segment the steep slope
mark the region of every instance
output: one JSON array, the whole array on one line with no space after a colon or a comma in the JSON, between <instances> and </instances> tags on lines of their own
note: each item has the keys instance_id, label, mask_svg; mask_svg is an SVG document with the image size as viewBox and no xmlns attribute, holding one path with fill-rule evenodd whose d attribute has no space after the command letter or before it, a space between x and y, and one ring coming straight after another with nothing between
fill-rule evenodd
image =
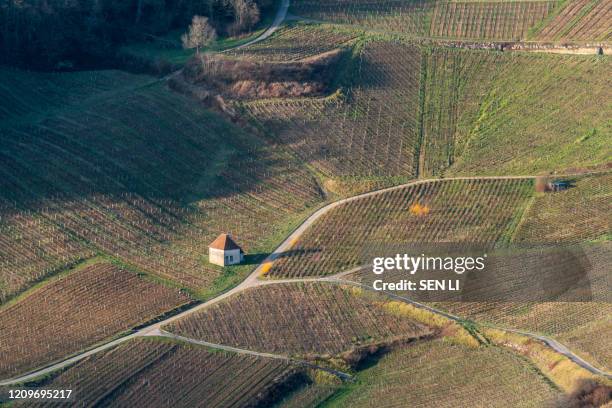
<instances>
[{"instance_id":1,"label":"steep slope","mask_svg":"<svg viewBox=\"0 0 612 408\"><path fill-rule=\"evenodd\" d=\"M88 75L103 81L77 81L89 74L59 74L52 77L71 84L63 89L48 79L47 74L14 75L14 70L0 76L0 88L9 96L2 101L7 116L1 121L0 210L0 302L63 268L101 252L195 290L220 289L232 280L215 281L223 271L206 263L207 246L220 232L232 232L248 253L259 254L270 250L275 236L302 212L322 199L316 180L305 167L284 149L270 145L253 133L248 133L148 78L113 72Z\"/></svg>"}]
</instances>

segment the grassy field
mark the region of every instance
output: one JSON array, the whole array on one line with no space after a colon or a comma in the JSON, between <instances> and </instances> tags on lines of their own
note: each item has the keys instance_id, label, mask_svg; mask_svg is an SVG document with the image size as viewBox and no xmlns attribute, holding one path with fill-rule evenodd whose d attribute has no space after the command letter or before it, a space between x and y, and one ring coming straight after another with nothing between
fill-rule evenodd
<instances>
[{"instance_id":1,"label":"grassy field","mask_svg":"<svg viewBox=\"0 0 612 408\"><path fill-rule=\"evenodd\" d=\"M390 245L414 243L454 242L475 243L490 245L508 237L512 233L513 221L522 215L521 207L533 193L532 180L472 180L446 181L442 180L417 184L368 197L354 200L336 207L321 217L298 240L287 255L276 260L268 275L272 277L289 277L326 275L344 271L366 263L364 258L370 251Z\"/></svg>"},{"instance_id":2,"label":"grassy field","mask_svg":"<svg viewBox=\"0 0 612 408\"><path fill-rule=\"evenodd\" d=\"M172 342L155 338L149 338L130 341L110 350L89 357L39 383L46 388L56 389L73 388L75 406L102 406L125 407L144 406L167 407L183 407L204 406L208 407L255 406L257 402L273 401L275 388L285 382L295 381L299 374L295 368L280 360L264 359L210 350L204 347ZM53 402L26 405L29 406L55 406Z\"/></svg>"},{"instance_id":3,"label":"grassy field","mask_svg":"<svg viewBox=\"0 0 612 408\"><path fill-rule=\"evenodd\" d=\"M84 267L29 292L13 303L0 309L0 378L7 378L65 357L145 322L173 309L190 302L190 298L173 288L169 288L107 263L97 263Z\"/></svg>"},{"instance_id":4,"label":"grassy field","mask_svg":"<svg viewBox=\"0 0 612 408\"><path fill-rule=\"evenodd\" d=\"M112 255L130 266L176 282L198 293L211 289L222 290L233 282L222 277L234 273L246 274L248 268L222 270L206 263L207 245L221 232L231 232L255 262L270 250L303 213L323 200L323 195L313 174L286 150L268 143L252 132L247 132L148 78L111 71L92 73L40 74L11 71L0 84L5 97L0 104L5 117L1 124L0 207L2 214L0 221L0 303L5 301L38 281L98 252Z\"/></svg>"},{"instance_id":5,"label":"grassy field","mask_svg":"<svg viewBox=\"0 0 612 408\"><path fill-rule=\"evenodd\" d=\"M241 50L240 56L246 58L269 58L279 61L295 60L337 47L352 47L353 57L345 60L330 95L324 98L307 98L258 100L241 105L241 109L267 130L272 140L286 145L329 180L329 190L347 194L399 183L415 176L494 174L535 174L604 164L612 154L607 140L610 136L609 104L597 105L590 103L592 99L605 101L610 70L609 57L500 52L411 45L386 36L359 33L329 25L295 24L252 49ZM332 36L323 48L312 45L317 35L326 38L322 33ZM351 190L342 186L355 184Z\"/></svg>"},{"instance_id":6,"label":"grassy field","mask_svg":"<svg viewBox=\"0 0 612 408\"><path fill-rule=\"evenodd\" d=\"M478 98L478 103L469 104L458 117L456 129L454 162L446 174L533 174L599 165L608 161L612 155L609 141L611 133L609 117L612 105L606 103L609 86L607 79L612 71L609 57L502 53L466 52L464 56L470 65L480 64L488 70L489 77L477 84L467 84L468 88L476 90L469 96ZM602 101L601 105L592 101Z\"/></svg>"},{"instance_id":7,"label":"grassy field","mask_svg":"<svg viewBox=\"0 0 612 408\"><path fill-rule=\"evenodd\" d=\"M376 364L359 373L357 383L349 384L322 407L396 407L400 406L421 407L541 407L559 393L548 381L523 359L511 353L495 347L481 347L473 348L458 344L451 344L442 340L420 342L410 346L395 350L381 358Z\"/></svg>"},{"instance_id":8,"label":"grassy field","mask_svg":"<svg viewBox=\"0 0 612 408\"><path fill-rule=\"evenodd\" d=\"M605 101L608 87L606 79L611 73L609 57L553 55L446 49L433 47L426 50L422 118L422 149L420 157L421 175L481 175L536 174L597 165L608 162L612 154L608 141L610 137L609 104L592 104L593 100Z\"/></svg>"},{"instance_id":9,"label":"grassy field","mask_svg":"<svg viewBox=\"0 0 612 408\"><path fill-rule=\"evenodd\" d=\"M365 345L398 339L410 339L428 335L433 332L430 328L407 318L399 319L384 309L385 298L345 287L322 283L296 283L260 287L247 290L211 307L169 325L166 330L184 336L221 344L265 352L271 352L289 355L313 356L334 355Z\"/></svg>"}]
</instances>

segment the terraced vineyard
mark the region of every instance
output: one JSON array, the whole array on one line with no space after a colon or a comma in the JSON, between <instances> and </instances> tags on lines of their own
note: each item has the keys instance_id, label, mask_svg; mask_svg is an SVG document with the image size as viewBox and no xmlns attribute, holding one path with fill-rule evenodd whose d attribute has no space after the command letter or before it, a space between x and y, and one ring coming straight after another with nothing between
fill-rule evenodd
<instances>
[{"instance_id":1,"label":"terraced vineyard","mask_svg":"<svg viewBox=\"0 0 612 408\"><path fill-rule=\"evenodd\" d=\"M545 19L554 9L557 1L447 1L424 1L385 0L375 2L363 0L354 1L340 0L325 1L319 0L299 0L292 3L292 9L295 14L318 20L345 24L377 30L407 34L418 37L425 37L472 40L520 40L525 38L529 30Z\"/></svg>"},{"instance_id":2,"label":"terraced vineyard","mask_svg":"<svg viewBox=\"0 0 612 408\"><path fill-rule=\"evenodd\" d=\"M549 55L537 47L551 41L561 53L589 51L612 39L610 0L292 0L287 21L276 27L286 11L281 5L269 38L197 60L224 73L217 78L192 60L183 71L161 79L113 70L47 73L0 67L0 381L43 367L30 387L74 390L73 406L120 407L407 407L551 407L588 377L603 382L599 389L575 391L582 402L599 397L608 407L612 382L596 373L611 368L612 307L609 290L612 197L610 80L612 73L609 55ZM439 250L455 243L505 250L528 245L532 256L497 265L495 280L472 280L480 294L493 292L497 283L517 299L452 302L408 296L465 319L450 319L369 289L372 257L398 253L397 248L434 244ZM219 233L230 233L247 254L242 265L220 267L208 263L208 245ZM265 258L313 210L334 199L389 186L395 187L335 203L290 235L278 257ZM221 38L212 47L243 43L250 37L224 38L245 21L223 27L237 9L212 21ZM148 42L130 46L162 68L166 54ZM527 331L556 339L571 351L556 350L554 345L490 326ZM544 176L569 182L568 190L543 193L537 187ZM526 286L556 294L545 301L517 301ZM155 42L159 26L180 24L178 14L165 21L134 23L134 31L151 28ZM171 320L165 318L197 300L209 299L226 294ZM533 39L528 52L498 44ZM257 14L259 33L269 19L263 6ZM75 363L52 365L92 348ZM27 6L39 12L58 6L54 2ZM56 402L27 402L10 406L56 406ZM342 272L346 282L315 279ZM136 327L145 327L129 337L120 337ZM215 14L230 3L209 8ZM177 40L179 31L162 35Z\"/></svg>"},{"instance_id":3,"label":"terraced vineyard","mask_svg":"<svg viewBox=\"0 0 612 408\"><path fill-rule=\"evenodd\" d=\"M434 306L440 309L449 311L459 316L483 323L490 323L506 328L511 328L543 334L559 341L586 360L607 371L612 365L612 356L610 352L608 339L612 326L610 318L612 314L609 291L609 266L612 259L610 242L584 245L584 250L590 265L587 277L589 293L578 301L572 301L572 292L561 294L558 299L550 299L550 301L502 302L481 302L439 303Z\"/></svg>"},{"instance_id":4,"label":"terraced vineyard","mask_svg":"<svg viewBox=\"0 0 612 408\"><path fill-rule=\"evenodd\" d=\"M516 242L570 243L591 240L603 240L610 237L611 231L611 221L609 215L612 211L612 173L573 178L572 188L553 194L537 194L530 205L520 226L513 237ZM567 217L571 217L572 223L566 222Z\"/></svg>"},{"instance_id":5,"label":"terraced vineyard","mask_svg":"<svg viewBox=\"0 0 612 408\"><path fill-rule=\"evenodd\" d=\"M16 91L1 103L7 107L20 107L17 115L2 124L0 203L2 214L0 221L0 303L22 291L33 283L97 252L102 252L117 257L130 264L196 290L212 287L221 270L202 261L208 245L220 232L231 232L249 252L258 253L270 250L274 237L285 230L288 223L322 198L317 182L308 170L287 152L241 130L184 98L156 84L135 90L131 82L139 83L140 78L118 73L115 80L123 85L114 91L95 93L99 82L110 81L114 73L100 74L105 81L92 82L93 90L78 87L59 96L55 85L32 87L32 93ZM42 105L59 107L42 114L36 114ZM10 89L12 82L5 79L1 89Z\"/></svg>"},{"instance_id":6,"label":"terraced vineyard","mask_svg":"<svg viewBox=\"0 0 612 408\"><path fill-rule=\"evenodd\" d=\"M494 1L490 2L472 1L457 2L453 1L437 1L431 17L430 37L477 40L481 39L494 40L512 40L517 41L525 38L530 28L541 22L555 7L558 1Z\"/></svg>"},{"instance_id":7,"label":"terraced vineyard","mask_svg":"<svg viewBox=\"0 0 612 408\"><path fill-rule=\"evenodd\" d=\"M399 406L422 407L464 407L541 407L558 395L556 390L551 387L549 382L523 359L511 353L495 347L472 348L462 345L448 343L442 340L418 342L413 346L396 350L382 357L376 365L359 374L359 386L348 386L347 391L335 401L338 406L363 407L395 407Z\"/></svg>"},{"instance_id":8,"label":"terraced vineyard","mask_svg":"<svg viewBox=\"0 0 612 408\"><path fill-rule=\"evenodd\" d=\"M298 375L297 370L281 360L265 359L213 351L202 347L175 343L152 338L132 340L106 352L94 355L72 366L63 372L43 382L41 386L54 389L70 388L74 390L74 397L79 406L102 406L125 407L144 406L167 407L205 407L255 406L258 401L267 401L275 387L294 376ZM27 405L32 406L55 406L53 402Z\"/></svg>"},{"instance_id":9,"label":"terraced vineyard","mask_svg":"<svg viewBox=\"0 0 612 408\"><path fill-rule=\"evenodd\" d=\"M337 182L353 178L387 179L386 183L370 185L370 189L400 183L413 175L428 176L444 174L474 175L535 174L552 169L558 170L603 164L612 153L606 139L610 132L606 121L609 111L607 104L601 109L590 102L592 98L603 100L606 96L606 78L611 74L608 56L576 56L497 52L408 45L368 37L370 41L358 42L354 46L355 59L341 70L339 85L346 96L335 94L325 98L283 99L252 101L241 107L268 130L273 139L289 146L303 159ZM266 46L279 59L296 57L293 50L283 55L284 43L271 38ZM296 29L294 47L301 49L300 38L304 38L304 47L308 49L308 37ZM530 144L522 143L528 137Z\"/></svg>"},{"instance_id":10,"label":"terraced vineyard","mask_svg":"<svg viewBox=\"0 0 612 408\"><path fill-rule=\"evenodd\" d=\"M445 174L476 175L538 174L556 170L561 172L569 168L582 168L606 163L612 155L612 151L609 143L610 131L608 120L611 106L594 104L594 100L606 100L609 87L607 79L612 72L609 57L512 53L488 53L466 51L461 55L468 73L471 67L480 65L481 73L488 72L488 77L477 74L472 79L483 81L479 83L469 82L465 85L467 91L464 97L472 99L468 106L462 105L456 128L453 164Z\"/></svg>"},{"instance_id":11,"label":"terraced vineyard","mask_svg":"<svg viewBox=\"0 0 612 408\"><path fill-rule=\"evenodd\" d=\"M125 87L127 83L134 87L142 86L152 81L150 77L133 75L119 71L90 71L55 73L35 73L4 67L0 69L0 119L4 126L10 119L31 118L29 115L46 113L52 108L58 109L72 106L79 103L84 99L105 93L111 93L119 88Z\"/></svg>"},{"instance_id":12,"label":"terraced vineyard","mask_svg":"<svg viewBox=\"0 0 612 408\"><path fill-rule=\"evenodd\" d=\"M393 176L410 177L416 175L417 159L417 120L421 55L417 47L396 42L371 41L358 48L354 60L347 68L343 77L347 84L346 97L331 96L323 99L311 99L257 101L244 105L244 109L257 121L267 128L278 142L288 145L303 160L314 166L328 177L351 176L388 177Z\"/></svg>"},{"instance_id":13,"label":"terraced vineyard","mask_svg":"<svg viewBox=\"0 0 612 408\"><path fill-rule=\"evenodd\" d=\"M509 241L523 245L554 245L551 254L557 250L559 255L567 251L567 256L542 258L545 251L544 246L534 252L523 252L524 262L509 262L509 268L495 268L496 279L488 282L486 298L480 295L481 301L439 302L433 306L470 320L543 334L561 342L590 362L605 369L612 364L606 333L610 332L610 326L609 266L612 261L610 244L605 237L610 232L609 207L610 174L575 177L573 187L565 191L550 193L537 193L530 199L523 202L525 210ZM373 279L377 279L369 266L342 278L371 286ZM512 284L518 275L536 289L532 298L525 294L524 286ZM579 282L555 288L556 284L569 276L573 280L580 278ZM405 291L399 293L417 300L423 300L417 295ZM528 269L518 270L529 266L528 256L538 263ZM503 294L505 301L494 301L497 293ZM395 275L391 273L384 280L390 282L395 281ZM518 291L511 301L507 299L512 290ZM470 293L464 282L463 294ZM584 276L580 271L576 268L584 268ZM567 222L568 215L572 220L571 224Z\"/></svg>"},{"instance_id":14,"label":"terraced vineyard","mask_svg":"<svg viewBox=\"0 0 612 408\"><path fill-rule=\"evenodd\" d=\"M432 2L424 0L409 1L399 0L383 0L374 2L367 0L330 0L326 1L320 0L297 0L292 2L291 7L292 12L297 15L317 20L366 27L364 28L399 32L422 36L427 34L429 30L429 21L433 6Z\"/></svg>"},{"instance_id":15,"label":"terraced vineyard","mask_svg":"<svg viewBox=\"0 0 612 408\"><path fill-rule=\"evenodd\" d=\"M301 60L331 51L336 48L349 45L358 37L359 33L353 30L342 29L334 26L325 24L321 25L317 24L294 23L281 27L270 39L242 48L230 51L226 54L246 59L287 62Z\"/></svg>"},{"instance_id":16,"label":"terraced vineyard","mask_svg":"<svg viewBox=\"0 0 612 408\"><path fill-rule=\"evenodd\" d=\"M419 167L421 176L461 174L472 175L536 174L552 169L562 170L605 163L612 153L606 140L610 133L606 118L609 107L597 108L591 102L591 98L605 98L606 86L602 76L610 75L609 57L559 56L449 49L432 47L425 50L421 131L422 146ZM576 83L588 84L580 86L571 85ZM529 144L520 142L529 138Z\"/></svg>"},{"instance_id":17,"label":"terraced vineyard","mask_svg":"<svg viewBox=\"0 0 612 408\"><path fill-rule=\"evenodd\" d=\"M609 23L612 19L612 6L608 0L575 0L566 2L564 7L544 24L534 37L534 39L546 41L609 41L612 37L612 30Z\"/></svg>"},{"instance_id":18,"label":"terraced vineyard","mask_svg":"<svg viewBox=\"0 0 612 408\"><path fill-rule=\"evenodd\" d=\"M107 263L98 263L76 271L29 293L22 299L0 310L0 378L7 378L65 357L142 323L149 321L157 316L189 302L189 298L177 290L157 284Z\"/></svg>"},{"instance_id":19,"label":"terraced vineyard","mask_svg":"<svg viewBox=\"0 0 612 408\"><path fill-rule=\"evenodd\" d=\"M367 252L390 245L411 243L456 242L492 244L511 234L513 220L522 215L521 209L532 194L532 180L514 180L476 180L440 181L421 183L363 198L350 201L331 210L318 219L297 241L289 254L276 260L268 275L272 277L320 276L344 271L363 264Z\"/></svg>"},{"instance_id":20,"label":"terraced vineyard","mask_svg":"<svg viewBox=\"0 0 612 408\"><path fill-rule=\"evenodd\" d=\"M350 288L321 283L296 283L265 286L250 289L211 307L169 325L166 330L187 337L253 350L295 355L310 355L337 354L358 346L401 338L406 339L422 337L433 333L428 327L405 318L399 318L384 311L384 305L386 301L384 297L379 297Z\"/></svg>"}]
</instances>

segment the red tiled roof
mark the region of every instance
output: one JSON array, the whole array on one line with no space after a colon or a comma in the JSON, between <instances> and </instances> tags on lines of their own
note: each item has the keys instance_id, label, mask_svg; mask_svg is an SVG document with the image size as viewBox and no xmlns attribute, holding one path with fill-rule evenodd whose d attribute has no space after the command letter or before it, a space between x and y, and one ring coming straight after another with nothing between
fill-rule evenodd
<instances>
[{"instance_id":1,"label":"red tiled roof","mask_svg":"<svg viewBox=\"0 0 612 408\"><path fill-rule=\"evenodd\" d=\"M217 249L222 250L233 250L238 249L243 250L234 242L229 234L220 234L209 246L209 248Z\"/></svg>"}]
</instances>

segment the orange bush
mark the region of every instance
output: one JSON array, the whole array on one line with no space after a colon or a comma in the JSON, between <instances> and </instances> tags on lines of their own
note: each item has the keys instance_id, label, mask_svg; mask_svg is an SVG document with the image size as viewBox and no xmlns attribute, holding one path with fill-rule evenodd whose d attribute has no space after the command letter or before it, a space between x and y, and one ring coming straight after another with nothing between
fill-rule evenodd
<instances>
[{"instance_id":1,"label":"orange bush","mask_svg":"<svg viewBox=\"0 0 612 408\"><path fill-rule=\"evenodd\" d=\"M411 214L418 216L425 216L429 214L430 210L429 206L418 204L420 203L415 203L410 206L409 210Z\"/></svg>"}]
</instances>

